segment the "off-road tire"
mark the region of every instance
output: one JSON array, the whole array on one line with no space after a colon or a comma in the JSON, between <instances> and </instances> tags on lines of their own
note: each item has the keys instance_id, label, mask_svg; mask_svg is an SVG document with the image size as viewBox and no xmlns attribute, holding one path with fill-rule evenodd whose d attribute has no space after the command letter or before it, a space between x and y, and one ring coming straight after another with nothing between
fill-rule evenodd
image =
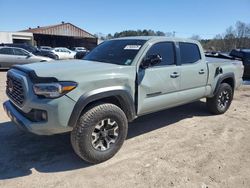
<instances>
[{"instance_id":1,"label":"off-road tire","mask_svg":"<svg viewBox=\"0 0 250 188\"><path fill-rule=\"evenodd\" d=\"M117 106L109 103L105 103L94 106L85 112L80 116L76 125L73 129L71 133L71 143L74 150L79 157L86 161L90 163L99 163L107 160L114 156L118 152L127 136L128 124L126 116L124 112ZM112 119L112 120L118 128L118 132L115 143L110 144L110 148L104 151L100 151L100 149L93 146L93 133L96 129L96 127L99 123L107 120L108 119Z\"/></svg>"},{"instance_id":2,"label":"off-road tire","mask_svg":"<svg viewBox=\"0 0 250 188\"><path fill-rule=\"evenodd\" d=\"M228 84L226 83L222 83L219 87L219 88L215 95L211 98L207 98L206 102L208 110L213 114L218 115L218 114L222 114L226 112L230 106L233 98L233 91L232 87ZM221 101L222 99L223 96L224 101L224 105L222 104L223 102Z\"/></svg>"}]
</instances>

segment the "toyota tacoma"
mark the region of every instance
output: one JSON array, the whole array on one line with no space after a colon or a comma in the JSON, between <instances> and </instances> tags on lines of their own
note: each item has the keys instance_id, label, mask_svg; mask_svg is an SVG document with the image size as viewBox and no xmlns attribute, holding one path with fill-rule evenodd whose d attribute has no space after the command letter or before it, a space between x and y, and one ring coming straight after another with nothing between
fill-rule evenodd
<instances>
[{"instance_id":1,"label":"toyota tacoma","mask_svg":"<svg viewBox=\"0 0 250 188\"><path fill-rule=\"evenodd\" d=\"M233 98L234 92L241 84L244 69L241 61L235 60L212 58L206 58L199 42L193 40L161 37L124 37L103 42L81 60L60 61L52 63L40 63L14 66L7 72L7 80L6 93L9 99L3 105L6 112L12 121L19 127L33 133L41 135L49 135L67 132L71 132L71 143L76 154L86 161L92 163L99 163L109 159L117 153L127 136L128 123L140 116L206 98L208 110L214 114L222 114L227 111Z\"/></svg>"}]
</instances>

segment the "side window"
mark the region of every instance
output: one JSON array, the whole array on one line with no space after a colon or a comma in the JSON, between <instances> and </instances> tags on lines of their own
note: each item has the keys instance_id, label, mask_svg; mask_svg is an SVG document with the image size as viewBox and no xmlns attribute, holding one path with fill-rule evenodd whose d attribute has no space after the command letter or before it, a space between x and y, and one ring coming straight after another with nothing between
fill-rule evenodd
<instances>
[{"instance_id":1,"label":"side window","mask_svg":"<svg viewBox=\"0 0 250 188\"><path fill-rule=\"evenodd\" d=\"M14 55L13 50L12 48L1 48L0 50L0 54L9 55Z\"/></svg>"},{"instance_id":2,"label":"side window","mask_svg":"<svg viewBox=\"0 0 250 188\"><path fill-rule=\"evenodd\" d=\"M161 63L156 65L157 66L170 65L174 65L175 63L175 51L174 44L171 42L161 42L156 44L155 44L151 47L147 53L147 56L152 55L158 55L158 54L162 57L162 61Z\"/></svg>"},{"instance_id":3,"label":"side window","mask_svg":"<svg viewBox=\"0 0 250 188\"><path fill-rule=\"evenodd\" d=\"M188 43L180 42L179 44L181 60L181 64L187 64L194 63L201 59L200 51L198 46L197 45L192 43Z\"/></svg>"},{"instance_id":4,"label":"side window","mask_svg":"<svg viewBox=\"0 0 250 188\"><path fill-rule=\"evenodd\" d=\"M28 55L28 53L21 49L16 49L18 48L14 49L15 55L24 56Z\"/></svg>"}]
</instances>

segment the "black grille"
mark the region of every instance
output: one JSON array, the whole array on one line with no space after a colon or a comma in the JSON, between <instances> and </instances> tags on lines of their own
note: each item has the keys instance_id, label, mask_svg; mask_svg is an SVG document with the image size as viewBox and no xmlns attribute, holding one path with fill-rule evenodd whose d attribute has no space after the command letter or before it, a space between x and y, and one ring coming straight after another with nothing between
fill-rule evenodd
<instances>
[{"instance_id":1,"label":"black grille","mask_svg":"<svg viewBox=\"0 0 250 188\"><path fill-rule=\"evenodd\" d=\"M20 79L16 78L13 76L7 75L6 88L6 92L9 98L13 100L17 105L21 106L23 104L24 100L24 91L22 83Z\"/></svg>"}]
</instances>

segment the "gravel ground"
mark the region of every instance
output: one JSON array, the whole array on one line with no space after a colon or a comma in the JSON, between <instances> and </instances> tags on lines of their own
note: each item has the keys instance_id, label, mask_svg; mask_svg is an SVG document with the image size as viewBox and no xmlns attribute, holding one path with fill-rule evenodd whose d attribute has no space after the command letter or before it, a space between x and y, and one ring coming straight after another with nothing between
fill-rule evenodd
<instances>
[{"instance_id":1,"label":"gravel ground","mask_svg":"<svg viewBox=\"0 0 250 188\"><path fill-rule=\"evenodd\" d=\"M53 187L172 187L229 187L236 188L243 187L250 188L250 182L250 93L250 86L245 85L235 92L235 98L228 112L224 115L212 116L207 112L204 101L197 102L146 116L138 119L129 126L128 138L119 153L109 161L96 165L89 165L79 159L74 153L70 145L69 134L50 136L38 136L21 132L11 123L4 113L1 106L0 109L0 188L24 187L35 188L44 187L48 188ZM4 93L6 72L0 72L0 101L3 102L6 98Z\"/></svg>"}]
</instances>

